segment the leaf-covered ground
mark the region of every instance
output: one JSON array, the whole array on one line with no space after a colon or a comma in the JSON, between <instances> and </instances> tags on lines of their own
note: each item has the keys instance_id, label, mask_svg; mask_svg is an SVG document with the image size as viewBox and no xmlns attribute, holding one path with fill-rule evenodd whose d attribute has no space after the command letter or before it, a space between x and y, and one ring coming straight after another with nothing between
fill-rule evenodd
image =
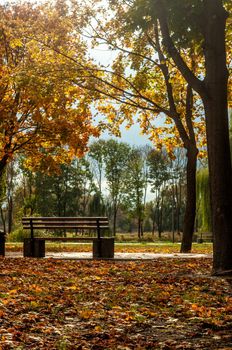
<instances>
[{"instance_id":1,"label":"leaf-covered ground","mask_svg":"<svg viewBox=\"0 0 232 350\"><path fill-rule=\"evenodd\" d=\"M125 350L138 349L232 349L232 297L230 281L210 276L211 259L161 259L153 261L126 262L61 260L20 258L0 258L0 349L78 349L83 350L92 349L96 350L115 349Z\"/></svg>"}]
</instances>

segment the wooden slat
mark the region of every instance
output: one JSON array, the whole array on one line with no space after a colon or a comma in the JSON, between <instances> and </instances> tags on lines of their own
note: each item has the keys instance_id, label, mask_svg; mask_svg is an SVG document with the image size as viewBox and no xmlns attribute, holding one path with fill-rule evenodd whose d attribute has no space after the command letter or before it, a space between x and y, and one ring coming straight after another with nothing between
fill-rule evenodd
<instances>
[{"instance_id":1,"label":"wooden slat","mask_svg":"<svg viewBox=\"0 0 232 350\"><path fill-rule=\"evenodd\" d=\"M88 221L93 221L97 222L97 220L104 221L108 221L108 218L106 217L24 217L23 216L22 221L29 221L30 223L30 220L35 221L58 221L56 220L63 221L73 221L77 222Z\"/></svg>"},{"instance_id":2,"label":"wooden slat","mask_svg":"<svg viewBox=\"0 0 232 350\"><path fill-rule=\"evenodd\" d=\"M48 222L33 222L32 225L34 226L38 225L38 226L42 225L47 226L45 225L56 226L61 226L65 225L78 227L83 226L93 227L97 227L99 226L95 223L84 223L66 222L50 222L46 221ZM109 226L108 223L104 222L103 223L99 223L100 226ZM24 226L31 226L30 223L23 223Z\"/></svg>"},{"instance_id":3,"label":"wooden slat","mask_svg":"<svg viewBox=\"0 0 232 350\"><path fill-rule=\"evenodd\" d=\"M109 224L107 217L22 217L22 221L24 229L30 229L32 224L33 229L60 229L62 228L67 229L95 229L95 230L99 227L102 229L107 229Z\"/></svg>"},{"instance_id":4,"label":"wooden slat","mask_svg":"<svg viewBox=\"0 0 232 350\"><path fill-rule=\"evenodd\" d=\"M33 224L33 229L68 229L72 229L89 230L95 230L99 227L95 226L90 226L84 225L86 226L68 225L55 225L45 224L47 225L41 224ZM99 225L100 229L109 229L109 226L103 226ZM23 228L26 229L31 229L31 226L29 225L24 225Z\"/></svg>"},{"instance_id":5,"label":"wooden slat","mask_svg":"<svg viewBox=\"0 0 232 350\"><path fill-rule=\"evenodd\" d=\"M41 237L42 238L38 237L35 237L34 240L38 240L53 241L74 241L72 242L79 241L94 241L98 239L95 237L45 237L47 238Z\"/></svg>"},{"instance_id":6,"label":"wooden slat","mask_svg":"<svg viewBox=\"0 0 232 350\"><path fill-rule=\"evenodd\" d=\"M65 225L78 227L83 226L94 227L98 227L98 225L96 223L90 222L91 223L85 222L80 223L72 222L59 222L55 221L51 222L47 221L48 222L44 222L40 221L42 222L32 222L33 226L34 227L38 225L38 226L42 225L59 226L65 226ZM99 222L99 226L106 226L109 224L105 222ZM30 223L27 222L25 223L22 224L26 226L31 226Z\"/></svg>"}]
</instances>

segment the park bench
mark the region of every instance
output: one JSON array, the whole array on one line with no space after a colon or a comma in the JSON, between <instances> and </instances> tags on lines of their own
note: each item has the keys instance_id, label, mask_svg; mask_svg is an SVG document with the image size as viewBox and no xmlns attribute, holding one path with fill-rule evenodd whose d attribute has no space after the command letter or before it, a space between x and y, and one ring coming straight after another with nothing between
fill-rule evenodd
<instances>
[{"instance_id":1,"label":"park bench","mask_svg":"<svg viewBox=\"0 0 232 350\"><path fill-rule=\"evenodd\" d=\"M24 257L45 257L45 241L68 242L77 242L82 241L89 242L93 242L93 258L114 258L114 237L102 237L102 231L109 231L109 223L107 217L23 217L22 219L23 229L30 230L30 238L24 238ZM87 236L70 236L66 237L48 236L43 233L43 237L36 235L39 230L49 232L57 230L70 233L70 231L74 231L76 233L86 233L86 231L89 233L95 232L97 234L93 237Z\"/></svg>"},{"instance_id":2,"label":"park bench","mask_svg":"<svg viewBox=\"0 0 232 350\"><path fill-rule=\"evenodd\" d=\"M198 234L197 241L199 243L209 242L213 242L213 236L211 232L202 232Z\"/></svg>"}]
</instances>

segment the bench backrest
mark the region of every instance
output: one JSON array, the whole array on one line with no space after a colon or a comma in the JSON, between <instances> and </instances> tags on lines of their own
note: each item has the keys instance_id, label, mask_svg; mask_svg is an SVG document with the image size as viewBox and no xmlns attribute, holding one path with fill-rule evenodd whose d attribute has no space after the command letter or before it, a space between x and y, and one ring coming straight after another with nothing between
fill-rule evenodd
<instances>
[{"instance_id":1,"label":"bench backrest","mask_svg":"<svg viewBox=\"0 0 232 350\"><path fill-rule=\"evenodd\" d=\"M32 238L33 238L33 230L40 229L52 230L58 229L89 230L93 230L97 231L98 236L100 239L100 230L105 229L109 229L109 223L107 217L23 217L22 219L23 229L30 229Z\"/></svg>"}]
</instances>

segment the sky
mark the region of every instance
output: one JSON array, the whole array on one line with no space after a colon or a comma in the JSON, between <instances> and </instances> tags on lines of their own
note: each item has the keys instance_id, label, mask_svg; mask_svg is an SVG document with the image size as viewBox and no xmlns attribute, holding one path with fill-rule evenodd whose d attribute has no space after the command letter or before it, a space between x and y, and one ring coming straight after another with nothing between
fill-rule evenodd
<instances>
[{"instance_id":1,"label":"sky","mask_svg":"<svg viewBox=\"0 0 232 350\"><path fill-rule=\"evenodd\" d=\"M138 123L137 123L130 127L130 129L126 129L123 125L121 128L121 138L115 138L119 141L125 142L131 145L141 146L147 144L151 145L152 144L147 135L142 135L141 132L140 127ZM102 43L99 47L95 48L94 49L90 47L89 49L89 53L90 55L97 63L102 64L106 66L110 66L115 58L117 54L117 52L108 49L107 45L103 44ZM113 137L106 132L102 134L101 138L106 139L112 138Z\"/></svg>"},{"instance_id":2,"label":"sky","mask_svg":"<svg viewBox=\"0 0 232 350\"><path fill-rule=\"evenodd\" d=\"M134 124L129 130L124 128L125 127L121 127L121 137L114 137L109 134L110 133L105 132L101 135L100 139L106 139L113 138L119 141L125 142L131 145L142 146L146 145L147 144L152 145L151 141L149 140L147 135L142 135L141 132L139 124Z\"/></svg>"}]
</instances>

